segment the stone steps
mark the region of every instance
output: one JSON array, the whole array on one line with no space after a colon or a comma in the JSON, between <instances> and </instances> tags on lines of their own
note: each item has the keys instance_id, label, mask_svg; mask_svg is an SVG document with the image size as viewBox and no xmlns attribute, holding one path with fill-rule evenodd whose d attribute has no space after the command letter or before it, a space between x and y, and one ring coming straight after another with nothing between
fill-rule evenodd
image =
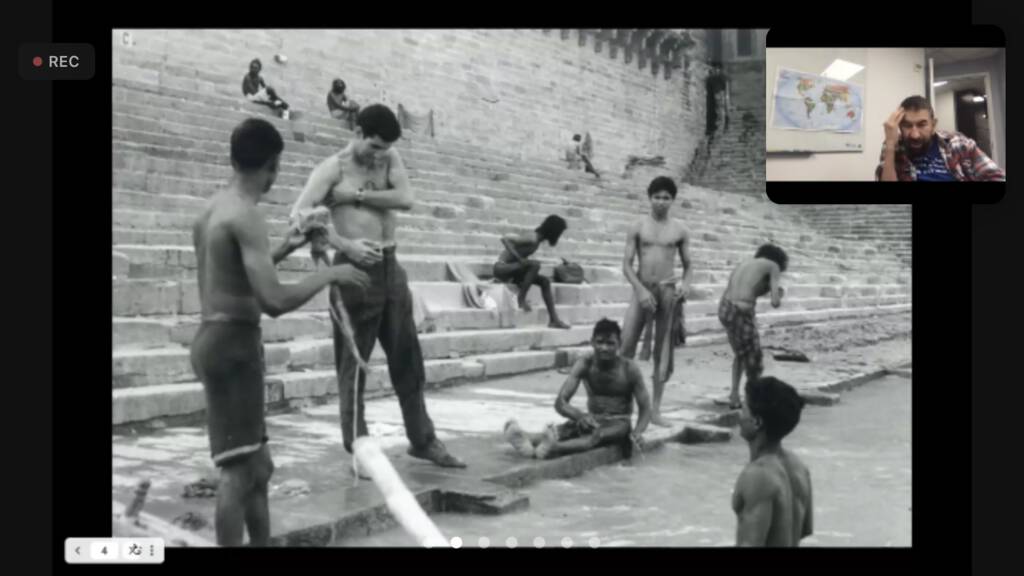
<instances>
[{"instance_id":1,"label":"stone steps","mask_svg":"<svg viewBox=\"0 0 1024 576\"><path fill-rule=\"evenodd\" d=\"M115 114L113 129L113 142L153 145L193 152L192 158L228 165L225 160L230 154L229 142L230 132L226 132L218 139L210 139L209 131L197 137L180 129L176 132L169 132L160 125L154 125L155 120L136 118L122 114ZM456 175L533 187L549 187L556 182L566 186L564 175L549 174L510 164L506 165L466 161L462 158L447 157L414 148L404 150L400 145L404 162L410 171L452 169ZM292 172L308 172L314 165L330 155L336 153L341 146L323 146L307 144L294 150L287 145L282 160L282 173L286 176ZM623 197L609 194L607 199L612 202L621 202Z\"/></svg>"},{"instance_id":2,"label":"stone steps","mask_svg":"<svg viewBox=\"0 0 1024 576\"><path fill-rule=\"evenodd\" d=\"M546 327L525 327L510 329L455 331L418 335L424 359L435 360L472 355L501 353L517 349L522 350L578 345L589 341L591 326L581 325L568 330L550 329ZM113 351L113 388L137 387L194 380L188 347L177 345L147 349L122 349ZM307 339L265 344L266 369L269 374L316 368L327 369L334 366L333 340L329 338ZM370 359L371 363L382 363L385 358L382 350L375 350Z\"/></svg>"},{"instance_id":3,"label":"stone steps","mask_svg":"<svg viewBox=\"0 0 1024 576\"><path fill-rule=\"evenodd\" d=\"M238 92L238 78L231 81L227 95L208 94L114 77L113 82L115 110L122 103L144 103L176 110L184 110L200 112L211 111L217 116L230 119L236 123L242 119L238 113L259 112L268 115L268 120L275 121L286 128L290 124L268 114L265 107L254 105L244 100ZM509 156L507 150L468 144L460 140L447 138L442 133L435 140L410 131L409 136L410 141L423 141L439 149L454 151L472 158L489 158L507 162ZM316 106L308 110L303 110L304 118L301 123L317 135L325 135L335 139L352 133L341 127L339 122L327 114L322 102L323 94L318 92ZM552 167L574 175L584 182L593 178L579 171L572 171L565 167L563 162L551 162ZM552 155L560 160L560 154L556 152Z\"/></svg>"},{"instance_id":4,"label":"stone steps","mask_svg":"<svg viewBox=\"0 0 1024 576\"><path fill-rule=\"evenodd\" d=\"M482 185L469 185L450 173L451 169L442 173L443 166L437 165L435 171L414 168L407 171L418 187L431 186L444 190L454 188L462 192L483 195L494 191L493 197L530 201L557 192L562 206L569 205L582 208L593 206L594 195L566 189L567 185L551 181L535 184L516 183L505 179L499 181L485 178L474 178ZM132 152L151 158L162 158L188 162L195 167L191 174L177 174L181 176L206 176L223 183L230 177L229 152L209 150L215 146L210 143L199 146L189 146L186 139L152 138L139 136L130 140L122 138L127 131L115 129L113 148L116 155ZM310 158L305 161L284 160L281 172L272 195L279 189L299 187L298 191L279 201L285 203L294 201L313 168L324 157ZM625 214L641 214L647 210L646 205L636 200L601 198L605 211L614 208ZM115 160L114 168L121 168L122 160ZM140 171L136 162L135 169Z\"/></svg>"},{"instance_id":5,"label":"stone steps","mask_svg":"<svg viewBox=\"0 0 1024 576\"><path fill-rule=\"evenodd\" d=\"M204 199L195 196L168 194L158 194L129 190L113 190L113 204L116 209L127 209L137 211L154 210L164 213L187 213L198 214L204 206ZM820 264L842 264L847 267L866 266L899 267L894 260L887 262L876 257L866 258L844 254L844 247L837 243L829 244L824 251L809 252L807 247L811 236L793 233L790 237L797 241L787 246L795 270L800 266L801 257L818 259ZM457 215L443 212L444 205L419 202L411 213L403 213L402 217L419 217L418 225L428 228L443 228L449 225L464 227L467 220L470 228L494 232L493 227L485 224L495 211L461 207L456 208L458 218L436 218L438 212L445 216ZM700 252L698 245L719 242L724 238L738 237L745 240L753 247L768 239L730 230L729 226L722 225L714 228L715 232L706 232L694 237L694 250ZM603 234L596 233L587 236L596 240L603 239L606 246L582 245L580 249L601 251L610 250L609 254L618 260L621 249L621 239L613 232ZM285 220L290 209L283 205L268 204L260 205L270 219ZM734 251L736 257L748 257L749 249L739 249L737 244L728 244L715 249L715 253ZM505 228L501 233L531 229L524 222L522 228ZM859 252L875 256L859 243L853 243ZM561 246L575 246L575 241L568 237ZM573 260L579 257L571 250L562 248ZM572 221L584 230L586 222ZM522 218L513 212L507 212L510 218ZM847 245L845 251L851 250Z\"/></svg>"},{"instance_id":6,"label":"stone steps","mask_svg":"<svg viewBox=\"0 0 1024 576\"><path fill-rule=\"evenodd\" d=\"M842 286L848 284L908 284L909 273L881 274L876 270L844 273L840 274L812 269L807 271L787 271L783 276L783 286L802 284L816 284ZM194 270L189 269L160 271L161 266L158 262L150 266L143 262L135 262L135 275L130 274L132 267L128 254L114 250L114 259L123 269L114 272L118 279L140 283L151 282L158 283L170 281L170 275L182 282L194 277ZM411 281L447 281L444 260L436 254L410 255L403 254L400 258L410 275ZM606 266L584 265L584 274L589 285L626 282L619 266L612 265ZM692 281L696 284L717 284L726 282L731 272L729 267L714 268L704 265L694 271ZM450 257L454 261L464 262L486 282L490 278L493 258L466 257ZM303 265L278 270L278 276L284 281L300 280L306 273ZM560 261L540 255L537 259L548 266L542 268L542 272L550 272L550 267ZM288 260L298 260L304 258L303 249L291 255ZM147 270L165 275L157 277L138 276Z\"/></svg>"},{"instance_id":7,"label":"stone steps","mask_svg":"<svg viewBox=\"0 0 1024 576\"><path fill-rule=\"evenodd\" d=\"M594 239L600 234L615 234L616 241L620 241L630 221L628 217L602 214L603 221L598 221L584 209L575 209L553 204L489 198L477 195L439 191L435 188L423 186L416 191L416 202L412 210L398 215L435 215L446 220L456 218L482 222L515 224L520 229L534 229L547 213L562 213L573 231ZM228 180L197 179L117 169L113 175L114 189L149 193L156 195L189 196L204 200L224 186ZM262 198L261 205L283 207L286 214L301 192L302 187L276 186ZM202 208L202 202L194 205L197 214ZM591 227L600 227L592 233L587 230Z\"/></svg>"},{"instance_id":8,"label":"stone steps","mask_svg":"<svg viewBox=\"0 0 1024 576\"><path fill-rule=\"evenodd\" d=\"M167 127L164 131L184 133L189 125L205 128L213 126L224 132L218 139L208 129L194 134L215 138L219 142L227 142L230 132L238 122L253 115L263 115L277 126L286 139L286 156L292 148L306 151L305 142L297 142L291 137L291 124L266 114L264 108L233 97L216 99L216 104L197 102L195 94L173 89L139 85L128 81L114 80L114 114L137 114L142 120L133 123L134 126ZM406 142L414 143L417 150L434 151L438 154L455 155L461 161L484 163L497 168L514 167L518 171L544 178L557 178L595 187L599 191L609 187L608 182L593 183L592 178L579 171L570 170L559 162L544 163L530 162L521 158L510 162L507 151L487 150L480 147L425 138L409 133L410 138L404 138L397 143L401 151ZM345 141L352 137L353 133L340 127L337 121L326 116L320 116L316 113L307 114L301 125L306 140L316 146L327 146L329 150L324 150L323 156L334 152ZM152 118L166 118L167 122L158 122ZM178 123L181 127L167 125Z\"/></svg>"},{"instance_id":9,"label":"stone steps","mask_svg":"<svg viewBox=\"0 0 1024 576\"><path fill-rule=\"evenodd\" d=\"M226 151L232 130L241 120L252 115L244 112L229 113L230 120L223 114L199 114L141 104L120 102L115 106L112 125L115 130L136 131L146 134L148 138L161 136L194 139L204 148L210 143L218 145L209 149L214 152ZM422 165L438 165L456 155L462 166L478 170L505 173L513 169L520 175L546 181L559 180L594 186L592 182L579 180L575 171L542 164L527 164L502 157L458 154L454 152L443 153L421 141L414 145L404 138L395 144L408 168ZM286 143L285 160L317 158L322 159L336 152L355 136L343 128L337 136L307 135L302 142L291 140Z\"/></svg>"},{"instance_id":10,"label":"stone steps","mask_svg":"<svg viewBox=\"0 0 1024 576\"><path fill-rule=\"evenodd\" d=\"M517 226L516 230L532 229L540 218L534 215L549 212L562 212L570 226L570 232L575 238L582 234L589 240L619 243L629 224L640 216L576 209L548 203L515 201L498 198L487 204L480 196L447 192L436 192L429 188L418 190L418 207L399 216L445 213L444 208L453 210L459 221L490 222L500 219ZM120 169L114 171L115 189L152 193L160 195L206 197L225 183L210 179L196 179ZM755 234L747 232L748 227L737 224L711 224L695 218L690 229L694 242L724 242L732 240L754 246L764 240L765 231ZM276 186L267 197L267 205L289 206L302 189ZM800 234L791 231L787 233L781 230L771 233L780 241L791 247L800 245ZM202 203L194 203L193 210L197 213L202 208Z\"/></svg>"},{"instance_id":11,"label":"stone steps","mask_svg":"<svg viewBox=\"0 0 1024 576\"><path fill-rule=\"evenodd\" d=\"M181 308L173 302L160 309L158 302L149 312L113 317L112 330L115 350L144 349L173 345L190 345L200 321L198 313L190 308ZM462 307L461 295L450 289L449 303L435 296L431 300L430 312L439 331L492 330L503 328L545 327L549 319L535 288L529 298L534 307L532 312L515 311L508 317L493 311ZM812 310L903 303L910 294L902 287L870 286L832 291L812 286L791 288L799 295L787 295L783 303L786 310ZM280 342L313 338L330 338L331 332L326 297L316 299L316 304L277 318L263 317L261 323L264 342ZM604 298L592 294L560 292L563 300L557 304L560 317L569 324L590 326L602 317L623 318L628 307L629 293L624 296L611 289ZM717 315L719 292L711 297L687 302L686 313L688 323ZM758 304L758 312L771 312L770 303L763 299ZM437 291L435 286L424 288L422 284L411 286L417 292ZM703 325L699 323L687 326L692 331Z\"/></svg>"},{"instance_id":12,"label":"stone steps","mask_svg":"<svg viewBox=\"0 0 1024 576\"><path fill-rule=\"evenodd\" d=\"M466 205L456 205L420 200L413 210L399 214L400 226L408 222L414 227L433 229L450 227L495 233L524 232L533 228L539 218L530 215L528 211L540 205L522 204L520 211L477 208L472 207L472 200L468 199ZM204 206L204 198L197 195L206 193L206 189L197 183L183 179L175 179L154 174L132 173L117 171L114 183L159 191L155 193L138 190L114 189L113 204L116 210L153 211L170 215L184 213L198 214ZM826 245L813 242L813 236L791 232L782 237L775 233L752 233L749 226L734 223L698 225L690 230L694 245L720 244L723 249L738 249L743 253L772 237L785 245L791 254L829 258L829 254L840 255L855 250L859 253L876 254L877 250L864 248L861 243L832 241ZM607 222L594 222L595 214L588 214L587 218L566 216L571 228L563 246L573 246L576 233L588 241L611 244L612 251L621 251L621 238L628 219L623 219L607 228ZM286 204L260 204L270 218L284 221L290 209ZM848 255L838 259L850 266L858 263ZM873 257L870 261L862 259L859 263L875 265L878 259ZM443 194L422 194L434 198L444 198ZM495 217L505 218L506 223L495 223ZM820 246L817 250L807 247Z\"/></svg>"},{"instance_id":13,"label":"stone steps","mask_svg":"<svg viewBox=\"0 0 1024 576\"><path fill-rule=\"evenodd\" d=\"M129 275L133 278L173 278L194 276L196 263L192 246L172 245L113 245L113 250L126 256L130 263ZM447 281L446 260L460 261L469 264L477 275L489 279L495 257L452 253L440 255L432 248L426 248L427 254L412 254L400 247L398 259L407 272L411 281ZM613 254L607 261L582 262L589 282L599 282L603 278L622 279L618 256ZM695 268L707 270L726 271L740 259L748 257L748 252L737 252L719 251L704 259L694 257ZM306 250L297 250L278 265L278 270L286 272L312 272L317 268ZM862 272L871 272L867 283L881 283L889 276L896 282L901 278L899 266L866 268ZM793 272L826 273L821 264L805 264L798 261L789 267ZM560 261L540 254L535 258L543 264L542 273L551 274L553 265ZM857 272L856 268L838 273Z\"/></svg>"},{"instance_id":14,"label":"stone steps","mask_svg":"<svg viewBox=\"0 0 1024 576\"><path fill-rule=\"evenodd\" d=\"M225 147L225 151L226 149L226 145L222 145L222 142L221 145L218 146ZM331 150L329 149L328 149L327 150ZM326 150L324 151L326 152Z\"/></svg>"},{"instance_id":15,"label":"stone steps","mask_svg":"<svg viewBox=\"0 0 1024 576\"><path fill-rule=\"evenodd\" d=\"M173 315L114 316L112 326L114 350L156 348L174 345L189 346L201 321L199 315L194 313L186 314L177 313ZM549 318L541 305L530 312L516 311L507 317L500 316L498 312L487 309L431 307L431 314L443 328L442 332L476 330L495 330L503 328L546 327ZM325 302L317 307L287 314L277 318L262 316L261 323L264 342L280 342L313 338L330 338L332 334L330 318ZM628 303L588 303L575 305L559 304L558 311L563 320L576 325L591 325L604 316L623 317ZM705 310L711 305L701 304Z\"/></svg>"},{"instance_id":16,"label":"stone steps","mask_svg":"<svg viewBox=\"0 0 1024 576\"><path fill-rule=\"evenodd\" d=\"M112 287L112 308L115 316L148 316L168 314L195 314L200 311L195 279L175 280L147 279L114 279ZM872 297L882 295L902 295L910 293L908 285L896 283L869 283L857 278L857 282L822 284L784 284L786 302L801 298L815 298ZM633 289L623 279L616 283L594 283L578 285L553 283L553 294L557 306L614 303L629 303ZM420 281L410 280L410 288L424 299L428 307L447 311L464 307L461 284L447 281ZM694 279L710 282L694 282L689 300L691 304L703 301L716 302L724 289L728 273L705 271ZM322 312L328 310L327 292L323 292L304 305L300 310ZM527 300L538 307L543 308L538 287L533 286L528 294ZM294 278L283 278L284 283L293 282ZM590 271L592 277L603 271ZM610 278L614 271L606 271Z\"/></svg>"},{"instance_id":17,"label":"stone steps","mask_svg":"<svg viewBox=\"0 0 1024 576\"><path fill-rule=\"evenodd\" d=\"M397 230L400 238L410 240L408 234L418 232L432 232L463 237L462 241L491 243L505 233L524 233L534 230L531 226L509 222L480 221L467 218L443 219L431 215L411 214L407 212L398 214ZM190 236L192 226L203 204L194 202L195 212L171 213L152 210L115 208L113 212L113 225L115 229L154 232L187 232ZM719 226L712 228L702 225L690 230L695 243L737 250L748 250L763 240L757 236ZM586 228L589 221L568 217L569 231L563 237L566 243L578 242L604 244L611 243L620 253L622 248L622 237L625 232L602 232ZM267 221L271 237L280 237L285 235L290 224L286 219L272 218ZM116 238L114 243L148 243L144 242L119 242ZM190 237L182 244L191 244ZM545 245L541 251L550 249ZM174 244L178 242L159 242Z\"/></svg>"},{"instance_id":18,"label":"stone steps","mask_svg":"<svg viewBox=\"0 0 1024 576\"><path fill-rule=\"evenodd\" d=\"M579 325L567 330L559 330L542 327L526 327L511 329L457 331L420 334L420 342L425 360L450 360L470 356L507 353L585 344L590 338L591 325ZM195 378L190 364L188 348L181 344L147 349L117 348L113 355L113 382L115 388L148 386L187 381ZM334 361L333 342L330 338L305 338L291 341L267 343L265 349L267 373L272 374L318 369L331 370ZM778 323L796 323L856 317L907 304L909 298L890 298L888 306L824 307L813 310L789 310L764 313L760 318L766 327ZM687 332L692 335L723 331L715 316L704 316L687 320ZM370 359L373 364L384 363L384 353L377 349Z\"/></svg>"},{"instance_id":19,"label":"stone steps","mask_svg":"<svg viewBox=\"0 0 1024 576\"><path fill-rule=\"evenodd\" d=\"M183 173L188 175L197 175L201 174L209 176L226 177L226 165L222 168L213 167L213 172L209 165L204 164L188 163L191 165L184 165ZM286 174L284 181L288 182L287 177L292 177L295 181L290 195L286 195L281 199L273 197L281 193L275 190L270 196L270 201L291 202L296 197L304 180L304 175L297 174L290 176ZM638 208L623 214L616 222L625 225L645 210L645 206L641 203ZM442 181L435 186L444 187L465 187L462 183ZM201 187L199 182L180 182L188 189L194 191ZM616 214L612 211L603 210L599 215L604 219L608 217L615 218ZM161 160L146 156L142 159L145 164L155 164ZM536 196L518 194L518 199L536 200ZM472 203L473 197L480 198L475 194L467 194L462 200ZM736 208L725 207L720 209L725 213L736 213ZM559 204L553 204L548 210L557 211L565 206ZM504 200L501 195L513 194L506 191L498 191L497 198ZM764 221L759 221L759 228L771 228L770 224L766 225ZM786 229L781 227L772 234L783 235ZM474 193L481 190L477 188L467 188L469 192ZM143 147L142 150L153 152L154 147ZM218 184L224 180L211 180L209 184ZM131 165L137 168L143 167L137 162ZM172 151L162 151L166 154L176 154ZM166 173L168 169L164 166L161 171ZM780 237L778 241L784 243L785 239ZM122 161L122 164L129 162L131 158L127 161ZM282 190L288 186L281 186ZM439 173L434 176L443 176ZM700 212L699 207L695 211ZM140 178L135 175L136 180ZM588 201L593 200L588 197ZM178 173L182 173L179 169Z\"/></svg>"},{"instance_id":20,"label":"stone steps","mask_svg":"<svg viewBox=\"0 0 1024 576\"><path fill-rule=\"evenodd\" d=\"M399 214L401 229L420 227L440 232L450 224L482 234L497 236L510 232L524 232L534 229L540 222L543 216L532 216L511 211L475 208L464 205L447 204L420 199L416 202L411 210ZM167 184L154 177L147 182L135 182L119 178L117 183L136 188L116 188L113 192L113 204L115 209L126 209L138 212L154 208L158 211L197 216L205 206L206 198L196 195L204 191L188 183ZM568 221L573 229L579 229L579 235L566 235L564 246L574 246L582 240L581 249L587 249L590 244L606 245L613 243L620 245L615 249L621 253L621 233L588 232L589 221L569 217ZM268 202L259 204L267 217L282 222L287 220L292 205ZM165 192L152 192L153 188ZM400 233L399 238L404 239L405 235ZM502 250L499 242L497 250ZM411 226L405 226L407 221Z\"/></svg>"},{"instance_id":21,"label":"stone steps","mask_svg":"<svg viewBox=\"0 0 1024 576\"><path fill-rule=\"evenodd\" d=\"M402 229L399 236L402 240L402 252L408 254L440 254L489 255L494 259L501 251L500 234L483 232L455 233L445 231ZM154 230L131 228L123 228L115 226L112 231L113 245L188 246L192 241L192 232L181 230ZM557 253L566 255L574 261L614 265L622 261L622 246L612 241L598 242L575 241L569 237L558 244ZM689 249L695 266L703 267L747 256L755 245L739 246L735 244L721 245L717 243L702 242L696 245L705 247ZM271 246L280 243L288 223L277 221L270 232ZM555 252L552 248L545 246L538 256ZM794 264L794 270L801 269ZM715 248L708 248L709 244Z\"/></svg>"},{"instance_id":22,"label":"stone steps","mask_svg":"<svg viewBox=\"0 0 1024 576\"><path fill-rule=\"evenodd\" d=\"M201 384L191 380L191 368L187 366L187 349L166 350L159 354L114 355L115 379L120 375L123 384L140 384L132 378L133 370L139 370L144 357L161 366L164 373L175 374L184 380L176 383L166 382L137 386L115 386L112 392L113 424L118 425L176 416L201 414L206 406ZM524 329L514 336L501 329L502 338L515 338L527 345L531 342L553 345L554 349L501 352L454 358L424 360L428 389L454 382L547 369L568 365L579 346L563 346L560 342L579 340L582 344L589 336L589 329L572 331ZM326 399L336 394L330 342L311 341L299 346L296 342L294 359L290 347L274 344L266 346L268 368L266 399L270 407L290 405L292 400ZM828 320L861 318L866 320L872 317L909 312L911 306L907 303L890 306L765 313L758 318L762 329ZM367 396L390 394L390 383L385 365L374 364L368 377ZM723 333L709 329L709 333L692 338L691 345L725 340ZM449 333L447 339L436 339L436 346L443 350L445 342L461 346ZM308 367L307 373L285 369L292 364ZM422 342L430 335L421 335Z\"/></svg>"},{"instance_id":23,"label":"stone steps","mask_svg":"<svg viewBox=\"0 0 1024 576\"><path fill-rule=\"evenodd\" d=\"M149 172L138 162L133 162L132 153L148 162L153 158L176 160L178 169L171 175L183 178L195 178L209 179L211 188L224 184L230 176L228 157L209 152L147 143L118 140L113 145L116 156L123 156L123 159L115 159L114 169L128 168L130 172ZM593 206L594 198L585 194L567 191L550 184L546 188L534 187L483 180L481 186L459 181L453 177L440 172L410 170L410 175L418 190L426 188L499 199L535 202L557 192L560 202L551 209L561 211L570 206L583 209ZM308 165L286 164L283 173L268 197L269 201L277 203L290 203L296 200L315 164ZM617 213L634 218L643 213L646 208L637 202L624 201L616 203L612 201L602 205L605 212ZM610 210L614 206L618 210Z\"/></svg>"}]
</instances>

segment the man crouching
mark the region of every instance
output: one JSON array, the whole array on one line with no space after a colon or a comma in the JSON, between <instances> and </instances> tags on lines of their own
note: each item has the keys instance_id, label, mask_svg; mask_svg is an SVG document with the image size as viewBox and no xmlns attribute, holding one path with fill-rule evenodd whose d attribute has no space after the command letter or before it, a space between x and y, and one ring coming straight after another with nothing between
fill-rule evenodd
<instances>
[{"instance_id":1,"label":"man crouching","mask_svg":"<svg viewBox=\"0 0 1024 576\"><path fill-rule=\"evenodd\" d=\"M508 420L504 428L505 437L520 455L542 459L551 458L584 451L629 439L627 454L632 446L642 449L642 434L649 424L651 415L651 402L640 371L632 360L620 356L621 330L617 322L603 318L595 325L592 335L593 354L578 359L560 391L555 403L555 411L570 420L559 425L549 424L543 433L529 434L523 431L515 419ZM573 407L570 403L582 380L588 395L586 412ZM636 428L631 431L632 404L635 398L639 413Z\"/></svg>"}]
</instances>

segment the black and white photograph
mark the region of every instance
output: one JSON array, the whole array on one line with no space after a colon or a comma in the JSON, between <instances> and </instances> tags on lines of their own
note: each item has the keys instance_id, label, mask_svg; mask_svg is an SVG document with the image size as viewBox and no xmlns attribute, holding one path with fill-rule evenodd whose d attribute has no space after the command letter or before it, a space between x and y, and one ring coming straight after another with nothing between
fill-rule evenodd
<instances>
[{"instance_id":1,"label":"black and white photograph","mask_svg":"<svg viewBox=\"0 0 1024 576\"><path fill-rule=\"evenodd\" d=\"M780 81L806 87L791 61L815 60L803 73L821 75L836 54L795 54L774 66L763 29L146 29L112 30L112 535L163 539L167 547L493 548L911 547L912 215L908 204L775 204L766 195L766 161L779 180L828 161L772 157L772 88ZM974 99L1001 94L1000 76L956 65L954 52L934 51L934 95L963 132L967 123L997 161L1006 153L999 119L974 124ZM886 115L927 78L921 69L912 86L889 86L883 103L869 77L869 137L855 179L872 180ZM841 85L855 91L869 73L915 63L872 56L865 74Z\"/></svg>"}]
</instances>

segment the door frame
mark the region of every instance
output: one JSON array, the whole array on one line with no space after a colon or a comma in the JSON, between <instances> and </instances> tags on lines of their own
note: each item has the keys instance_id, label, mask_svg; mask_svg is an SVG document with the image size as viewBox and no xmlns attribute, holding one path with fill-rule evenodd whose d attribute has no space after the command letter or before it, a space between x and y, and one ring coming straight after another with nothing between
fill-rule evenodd
<instances>
[{"instance_id":1,"label":"door frame","mask_svg":"<svg viewBox=\"0 0 1024 576\"><path fill-rule=\"evenodd\" d=\"M934 102L934 84L936 81L983 77L986 97L986 111L989 133L990 144L992 149L988 151L990 156L993 160L998 157L997 149L998 145L995 128L996 127L994 119L995 113L995 107L992 101L991 77L989 71L980 71L972 73L944 76L932 79L932 102Z\"/></svg>"}]
</instances>

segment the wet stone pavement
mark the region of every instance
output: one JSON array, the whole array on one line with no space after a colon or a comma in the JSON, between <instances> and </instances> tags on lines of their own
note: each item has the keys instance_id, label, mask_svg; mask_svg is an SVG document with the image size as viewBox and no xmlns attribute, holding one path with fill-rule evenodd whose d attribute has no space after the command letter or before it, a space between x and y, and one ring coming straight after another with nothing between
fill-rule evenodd
<instances>
[{"instance_id":1,"label":"wet stone pavement","mask_svg":"<svg viewBox=\"0 0 1024 576\"><path fill-rule=\"evenodd\" d=\"M411 490L442 524L449 519L435 499L439 487L465 492L502 494L508 510L519 509L528 501L528 512L501 516L500 523L528 514L547 513L553 503L568 501L569 495L536 488L536 479L554 478L574 484L608 476L596 485L627 485L640 469L657 479L651 486L672 486L658 500L658 506L691 492L679 485L678 477L698 468L728 467L712 477L714 486L738 472L736 453L745 451L741 440L703 445L668 444L633 464L617 464L622 452L608 451L542 463L518 457L500 436L504 421L513 416L529 431L540 430L546 423L561 421L553 409L554 397L566 375L552 370L427 391L427 403L439 437L470 466L464 470L442 469L409 456L397 399L392 396L366 402L369 428ZM355 481L350 472L350 457L342 448L336 397L330 402L268 417L267 423L276 470L271 482L270 502L273 536L288 536L316 527L316 535L278 540L278 544L303 545L346 543L389 528L379 495L371 481ZM144 510L165 520L186 519L197 535L213 540L214 498L183 498L186 486L204 478L216 480L204 427L171 427L153 432L116 434L112 437L112 494L114 501L127 505L139 480L148 479L152 484ZM765 335L763 344L799 349L810 357L811 363L778 362L766 352L766 374L775 375L809 393L823 387L837 392L851 378L910 363L910 317L906 315L873 320L801 327L776 337ZM727 410L711 402L728 394L731 353L725 344L676 349L676 370L666 389L663 410L673 429L650 427L651 436L675 437L693 423L730 423L720 418ZM659 538L700 537L667 545L716 545L731 538L732 522L700 520L685 534L674 534L690 524L654 529L624 529L607 541L631 541L633 545L653 545ZM844 414L847 401L876 387L877 382L844 394L838 406L809 408L804 425L809 432L816 414ZM617 506L651 507L641 502L602 502L596 495L591 502L578 505L618 513ZM871 482L883 482L887 473L899 478L899 465L892 463L870 464L883 469ZM577 514L566 514L567 522L581 522L579 536L597 530ZM872 427L856 428L852 422L838 429L856 437L871 434ZM697 506L716 502L718 497L696 490ZM687 462L704 454L701 466L678 466L672 462L681 459ZM512 475L528 486L502 480L503 485L487 481ZM699 533L697 526L715 527L723 533ZM581 389L573 403L584 405L586 392ZM726 512L732 480L724 483ZM649 380L651 363L641 362L641 369ZM835 340L847 340L848 347L835 350ZM835 534L860 534L855 530L835 530ZM824 515L834 503L822 500ZM498 521L493 517L475 517L473 521ZM629 500L623 490L611 491ZM473 525L459 519L455 525Z\"/></svg>"},{"instance_id":2,"label":"wet stone pavement","mask_svg":"<svg viewBox=\"0 0 1024 576\"><path fill-rule=\"evenodd\" d=\"M729 444L668 444L645 457L591 470L576 479L545 480L530 487L530 509L496 518L461 514L439 514L433 518L446 538L460 537L463 547L508 547L510 538L516 547L663 546L733 546L736 521L730 505L734 481L749 457L747 446L737 435ZM815 534L801 542L805 546L911 546L911 380L898 376L887 376L845 394L841 404L833 407L807 407L799 426L783 443L799 455L811 470L815 501ZM408 546L411 540L400 528L368 537L340 540L337 546Z\"/></svg>"}]
</instances>

